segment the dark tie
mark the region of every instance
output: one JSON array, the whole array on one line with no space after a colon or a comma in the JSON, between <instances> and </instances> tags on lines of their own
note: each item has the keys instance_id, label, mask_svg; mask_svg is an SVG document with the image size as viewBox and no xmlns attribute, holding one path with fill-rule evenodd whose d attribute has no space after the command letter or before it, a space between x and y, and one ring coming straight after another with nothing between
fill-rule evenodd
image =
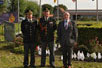
<instances>
[{"instance_id":1,"label":"dark tie","mask_svg":"<svg viewBox=\"0 0 102 68\"><path fill-rule=\"evenodd\" d=\"M66 20L65 22L65 29L67 30L68 27L67 22Z\"/></svg>"}]
</instances>

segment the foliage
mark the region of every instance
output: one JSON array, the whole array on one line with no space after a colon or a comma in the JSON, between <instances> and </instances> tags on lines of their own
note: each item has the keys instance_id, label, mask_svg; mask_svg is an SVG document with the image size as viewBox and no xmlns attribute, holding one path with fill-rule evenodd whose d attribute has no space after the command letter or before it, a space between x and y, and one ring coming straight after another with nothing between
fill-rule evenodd
<instances>
[{"instance_id":1,"label":"foliage","mask_svg":"<svg viewBox=\"0 0 102 68\"><path fill-rule=\"evenodd\" d=\"M19 6L20 10L19 13L20 11L20 16L24 16L24 14L25 10L29 10L28 9L32 10L35 16L38 16L39 11L38 13L39 9L39 7L37 3L32 1L23 0L19 0ZM17 11L18 9L18 0L11 0L11 3L9 7L9 11L11 12L12 10ZM12 6L12 3L14 8L13 10L11 6ZM14 5L13 3L14 1Z\"/></svg>"},{"instance_id":2,"label":"foliage","mask_svg":"<svg viewBox=\"0 0 102 68\"><path fill-rule=\"evenodd\" d=\"M77 16L79 17L78 20L85 21L92 21L90 20L96 21L96 16L89 16L91 17L86 16L80 17L82 16Z\"/></svg>"},{"instance_id":3,"label":"foliage","mask_svg":"<svg viewBox=\"0 0 102 68\"><path fill-rule=\"evenodd\" d=\"M80 28L98 28L96 29L100 28L98 29L102 28L102 23L77 23L79 29Z\"/></svg>"},{"instance_id":4,"label":"foliage","mask_svg":"<svg viewBox=\"0 0 102 68\"><path fill-rule=\"evenodd\" d=\"M26 5L27 1L25 0L19 0L19 6L20 10L19 13L20 11L20 16L24 16L24 12L26 8L27 3ZM18 0L9 0L11 1L11 3L8 9L9 9L10 13L12 10L16 11L18 10ZM11 7L13 2L14 1L13 8L14 6L14 9L12 9L12 7Z\"/></svg>"},{"instance_id":5,"label":"foliage","mask_svg":"<svg viewBox=\"0 0 102 68\"><path fill-rule=\"evenodd\" d=\"M52 14L53 8L52 6L48 4L44 4L43 6L42 4L42 11L44 11L47 7L49 9Z\"/></svg>"},{"instance_id":6,"label":"foliage","mask_svg":"<svg viewBox=\"0 0 102 68\"><path fill-rule=\"evenodd\" d=\"M87 24L89 23L80 24L82 23L76 25L78 25L78 41L79 45L83 45L81 44L88 45L89 44L89 40L94 39L92 38L98 37L100 42L101 40L102 42L102 35L101 37L102 33L102 24L100 23L95 23L89 24L91 23Z\"/></svg>"},{"instance_id":7,"label":"foliage","mask_svg":"<svg viewBox=\"0 0 102 68\"><path fill-rule=\"evenodd\" d=\"M18 47L23 45L23 38L19 36L17 38L16 36L14 43L15 41L15 47Z\"/></svg>"},{"instance_id":8,"label":"foliage","mask_svg":"<svg viewBox=\"0 0 102 68\"><path fill-rule=\"evenodd\" d=\"M77 26L78 24L77 28L78 26L78 46L79 44L78 49L84 50L84 52L91 52L89 53L96 52L101 52L102 54L102 35L101 37L102 33L102 24L100 20L99 23L97 23L94 21L81 21L79 22L78 20Z\"/></svg>"},{"instance_id":9,"label":"foliage","mask_svg":"<svg viewBox=\"0 0 102 68\"><path fill-rule=\"evenodd\" d=\"M0 25L0 35L3 35L3 32L4 28L3 30L4 25Z\"/></svg>"},{"instance_id":10,"label":"foliage","mask_svg":"<svg viewBox=\"0 0 102 68\"><path fill-rule=\"evenodd\" d=\"M99 39L100 38L96 37L94 38L90 40L89 40L88 44L84 45L79 45L77 49L84 52L85 56L87 52L92 53L94 52L97 53L99 52L102 53L102 41L99 41Z\"/></svg>"},{"instance_id":11,"label":"foliage","mask_svg":"<svg viewBox=\"0 0 102 68\"><path fill-rule=\"evenodd\" d=\"M24 52L24 47L22 46L18 46L20 47L15 47L12 52L18 54L23 54Z\"/></svg>"},{"instance_id":12,"label":"foliage","mask_svg":"<svg viewBox=\"0 0 102 68\"><path fill-rule=\"evenodd\" d=\"M63 10L67 10L67 7L64 5L63 4L59 4L59 7L65 9Z\"/></svg>"},{"instance_id":13,"label":"foliage","mask_svg":"<svg viewBox=\"0 0 102 68\"><path fill-rule=\"evenodd\" d=\"M89 44L88 48L90 52L90 53L97 52L95 53L101 52L102 54L102 44L98 39L98 37L93 38L95 39L89 40Z\"/></svg>"},{"instance_id":14,"label":"foliage","mask_svg":"<svg viewBox=\"0 0 102 68\"><path fill-rule=\"evenodd\" d=\"M33 15L37 17L39 16L39 12L37 11L39 11L39 7L37 3L30 1L27 2L26 10L32 10L33 11Z\"/></svg>"},{"instance_id":15,"label":"foliage","mask_svg":"<svg viewBox=\"0 0 102 68\"><path fill-rule=\"evenodd\" d=\"M60 10L64 11L62 10L67 10L67 7L65 5L61 4L59 5ZM57 11L58 7L58 6L54 6L53 11L53 12Z\"/></svg>"},{"instance_id":16,"label":"foliage","mask_svg":"<svg viewBox=\"0 0 102 68\"><path fill-rule=\"evenodd\" d=\"M60 3L59 8L64 8L62 9L67 10L67 7L65 5L61 4ZM58 6L54 6L54 10L52 11L56 11Z\"/></svg>"},{"instance_id":17,"label":"foliage","mask_svg":"<svg viewBox=\"0 0 102 68\"><path fill-rule=\"evenodd\" d=\"M0 4L0 15L3 13L7 12L7 4L6 0L4 0L4 3L2 4Z\"/></svg>"},{"instance_id":18,"label":"foliage","mask_svg":"<svg viewBox=\"0 0 102 68\"><path fill-rule=\"evenodd\" d=\"M99 24L102 23L102 21L98 21L99 22L97 23L97 21L92 21L93 20L89 21L82 21L78 20L77 23L78 24L86 24L87 23L88 24Z\"/></svg>"},{"instance_id":19,"label":"foliage","mask_svg":"<svg viewBox=\"0 0 102 68\"><path fill-rule=\"evenodd\" d=\"M26 2L27 4L26 0L19 0L20 1L19 4L20 10L19 8L20 12L19 10L20 14L20 16L24 16L24 12L26 8L27 5ZM17 2L18 0L16 0L16 6L18 3Z\"/></svg>"},{"instance_id":20,"label":"foliage","mask_svg":"<svg viewBox=\"0 0 102 68\"><path fill-rule=\"evenodd\" d=\"M79 45L78 48L79 49L75 52L78 52L78 50L83 51L86 56L87 51L88 52L89 52L89 48L87 46L83 45Z\"/></svg>"}]
</instances>

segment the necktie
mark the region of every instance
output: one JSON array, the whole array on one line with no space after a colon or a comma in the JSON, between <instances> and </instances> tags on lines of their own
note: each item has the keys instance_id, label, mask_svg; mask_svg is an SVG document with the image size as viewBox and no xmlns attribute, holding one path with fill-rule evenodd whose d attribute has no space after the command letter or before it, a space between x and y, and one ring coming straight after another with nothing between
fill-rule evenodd
<instances>
[{"instance_id":1,"label":"necktie","mask_svg":"<svg viewBox=\"0 0 102 68\"><path fill-rule=\"evenodd\" d=\"M66 20L64 24L65 24L65 28L67 31L68 25L68 24Z\"/></svg>"}]
</instances>

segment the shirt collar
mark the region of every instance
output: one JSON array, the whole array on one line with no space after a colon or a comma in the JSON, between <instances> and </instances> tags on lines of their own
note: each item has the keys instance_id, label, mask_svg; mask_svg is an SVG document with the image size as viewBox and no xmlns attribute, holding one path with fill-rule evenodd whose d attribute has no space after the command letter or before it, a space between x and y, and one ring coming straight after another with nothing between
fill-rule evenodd
<instances>
[{"instance_id":1,"label":"shirt collar","mask_svg":"<svg viewBox=\"0 0 102 68\"><path fill-rule=\"evenodd\" d=\"M48 20L50 18L45 16L45 18L44 16L45 20Z\"/></svg>"},{"instance_id":2,"label":"shirt collar","mask_svg":"<svg viewBox=\"0 0 102 68\"><path fill-rule=\"evenodd\" d=\"M32 19L28 19L29 22L32 22Z\"/></svg>"},{"instance_id":3,"label":"shirt collar","mask_svg":"<svg viewBox=\"0 0 102 68\"><path fill-rule=\"evenodd\" d=\"M65 24L66 23L70 22L70 18L69 20L64 20Z\"/></svg>"}]
</instances>

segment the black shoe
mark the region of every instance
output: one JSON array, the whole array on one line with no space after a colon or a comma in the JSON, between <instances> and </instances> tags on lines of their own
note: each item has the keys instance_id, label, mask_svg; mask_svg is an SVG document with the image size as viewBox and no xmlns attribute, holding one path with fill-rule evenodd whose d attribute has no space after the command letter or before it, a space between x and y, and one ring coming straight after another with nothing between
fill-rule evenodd
<instances>
[{"instance_id":1,"label":"black shoe","mask_svg":"<svg viewBox=\"0 0 102 68\"><path fill-rule=\"evenodd\" d=\"M24 68L28 68L28 66L26 65L24 65Z\"/></svg>"},{"instance_id":2,"label":"black shoe","mask_svg":"<svg viewBox=\"0 0 102 68\"><path fill-rule=\"evenodd\" d=\"M55 66L54 65L50 65L50 67L55 68Z\"/></svg>"},{"instance_id":3,"label":"black shoe","mask_svg":"<svg viewBox=\"0 0 102 68\"><path fill-rule=\"evenodd\" d=\"M69 68L67 66L63 66L62 68Z\"/></svg>"},{"instance_id":4,"label":"black shoe","mask_svg":"<svg viewBox=\"0 0 102 68\"><path fill-rule=\"evenodd\" d=\"M45 65L40 65L40 67L45 67Z\"/></svg>"},{"instance_id":5,"label":"black shoe","mask_svg":"<svg viewBox=\"0 0 102 68\"><path fill-rule=\"evenodd\" d=\"M28 67L32 68L36 68L36 66L35 65L31 65Z\"/></svg>"}]
</instances>

